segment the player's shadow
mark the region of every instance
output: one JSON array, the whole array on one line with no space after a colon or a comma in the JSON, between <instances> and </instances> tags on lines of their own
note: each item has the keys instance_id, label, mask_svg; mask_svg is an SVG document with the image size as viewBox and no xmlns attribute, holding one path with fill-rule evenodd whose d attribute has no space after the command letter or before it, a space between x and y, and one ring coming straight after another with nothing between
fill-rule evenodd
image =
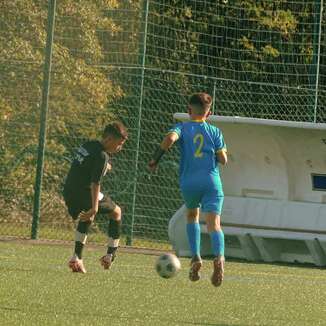
<instances>
[{"instance_id":1,"label":"player's shadow","mask_svg":"<svg viewBox=\"0 0 326 326\"><path fill-rule=\"evenodd\" d=\"M279 266L293 268L299 268L312 270L311 269L321 270L325 270L326 266L316 266L316 265L312 263L292 262L281 262L277 261L273 262L259 261L249 261L243 258L227 257L226 258L227 262L241 263L253 265L262 265ZM212 260L215 258L212 256L209 255L201 257L207 260Z\"/></svg>"},{"instance_id":2,"label":"player's shadow","mask_svg":"<svg viewBox=\"0 0 326 326\"><path fill-rule=\"evenodd\" d=\"M293 263L287 262L275 262L255 261L249 261L244 259L238 258L230 258L230 257L226 260L229 262L243 263L247 264L256 265L263 265L278 266L283 267L296 268L312 270L312 269L319 270L325 270L326 266L316 266L315 264L311 263L291 262Z\"/></svg>"}]
</instances>

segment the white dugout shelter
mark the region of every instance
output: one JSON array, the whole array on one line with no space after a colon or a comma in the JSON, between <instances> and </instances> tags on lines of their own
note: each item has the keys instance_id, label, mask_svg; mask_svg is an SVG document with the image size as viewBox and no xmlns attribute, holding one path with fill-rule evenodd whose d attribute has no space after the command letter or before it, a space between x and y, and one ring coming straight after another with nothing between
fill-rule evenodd
<instances>
[{"instance_id":1,"label":"white dugout shelter","mask_svg":"<svg viewBox=\"0 0 326 326\"><path fill-rule=\"evenodd\" d=\"M312 263L319 266L326 266L326 124L257 119L253 118L218 116L211 116L208 121L222 130L228 149L229 161L227 167L220 167L224 187L225 197L224 206L221 219L226 241L226 256L246 259L251 261ZM173 216L169 224L169 238L178 256L190 256L186 232L185 206L182 206ZM204 221L201 216L202 255L211 255L210 239ZM189 119L188 114L178 113L174 116L177 120L184 121Z\"/></svg>"}]
</instances>

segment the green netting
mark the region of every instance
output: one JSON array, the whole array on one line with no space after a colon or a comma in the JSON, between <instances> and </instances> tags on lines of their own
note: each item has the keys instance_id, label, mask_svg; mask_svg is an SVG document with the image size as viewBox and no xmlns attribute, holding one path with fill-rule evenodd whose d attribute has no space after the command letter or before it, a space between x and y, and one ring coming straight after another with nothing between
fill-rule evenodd
<instances>
[{"instance_id":1,"label":"green netting","mask_svg":"<svg viewBox=\"0 0 326 326\"><path fill-rule=\"evenodd\" d=\"M189 0L81 1L65 0L57 3L53 50L47 133L41 200L41 209L39 237L51 239L73 239L73 225L67 214L61 195L63 181L69 167L73 151L86 139L98 137L104 125L110 121L119 118L129 127L130 137L123 151L113 159L113 170L102 186L123 209L123 239L125 243L154 247L167 242L167 222L182 203L178 187L178 152L175 148L165 158L156 174L149 175L146 166L154 147L173 123L172 113L185 111L188 96L197 91L207 91L214 97L214 114L297 121L326 122L326 20L322 1L253 1L249 0L211 1ZM0 173L1 235L30 237L37 157L46 34L47 1L27 0L23 2L17 0L2 2L0 14ZM93 228L92 241L105 242L105 220L98 216L98 222Z\"/></svg>"}]
</instances>

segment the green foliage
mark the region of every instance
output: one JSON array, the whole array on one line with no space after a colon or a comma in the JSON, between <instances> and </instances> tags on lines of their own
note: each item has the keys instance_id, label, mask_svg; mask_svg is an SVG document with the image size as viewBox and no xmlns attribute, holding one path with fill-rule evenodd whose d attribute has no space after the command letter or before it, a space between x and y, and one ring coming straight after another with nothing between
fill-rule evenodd
<instances>
[{"instance_id":1,"label":"green foliage","mask_svg":"<svg viewBox=\"0 0 326 326\"><path fill-rule=\"evenodd\" d=\"M53 51L53 72L51 78L51 91L49 105L47 153L51 153L45 166L45 175L53 176L44 186L46 191L53 191L58 182L52 183L57 179L62 179L67 167L67 163L62 157L69 154L77 139L97 137L104 124L115 118L116 114L109 104L123 96L123 91L119 85L114 85L108 77L109 69L98 66L106 56L102 36L98 31L103 29L107 35L115 35L121 28L107 17L106 11L119 7L118 1L77 1L67 0L58 2L56 17ZM5 1L1 6L0 61L0 127L1 133L0 144L1 152L0 161L1 171L0 175L1 193L5 200L9 202L7 206L8 211L2 212L5 216L14 207L31 211L38 139L46 34L47 7L46 2L29 0L23 1ZM20 208L16 206L19 198Z\"/></svg>"},{"instance_id":2,"label":"green foliage","mask_svg":"<svg viewBox=\"0 0 326 326\"><path fill-rule=\"evenodd\" d=\"M280 52L276 49L274 48L270 45L266 45L266 46L262 48L263 53L265 56L269 56L275 58L279 56L280 56Z\"/></svg>"},{"instance_id":3,"label":"green foliage","mask_svg":"<svg viewBox=\"0 0 326 326\"><path fill-rule=\"evenodd\" d=\"M288 84L307 83L302 77L294 77L290 80L285 80L283 68L287 67L288 73L292 73L291 69L300 70L303 62L311 63L312 54L311 50L313 27L311 23L311 14L317 8L311 3L299 3L295 5L288 1L267 1L237 0L230 2L229 6L217 1L198 2L194 0L190 1L176 0L170 0L163 3L152 3L150 19L151 23L148 44L149 64L176 71L190 72L208 76L241 80L264 81ZM272 76L269 62L280 63L280 71L274 71ZM243 69L242 65L249 61L252 61L251 69ZM242 48L246 49L245 53L241 53ZM306 45L303 51L302 44Z\"/></svg>"}]
</instances>

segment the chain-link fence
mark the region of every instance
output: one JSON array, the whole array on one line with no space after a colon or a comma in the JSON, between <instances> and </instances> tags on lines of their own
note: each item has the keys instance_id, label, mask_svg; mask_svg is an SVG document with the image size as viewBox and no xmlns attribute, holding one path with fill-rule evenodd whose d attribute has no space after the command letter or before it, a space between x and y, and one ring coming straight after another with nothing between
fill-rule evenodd
<instances>
[{"instance_id":1,"label":"chain-link fence","mask_svg":"<svg viewBox=\"0 0 326 326\"><path fill-rule=\"evenodd\" d=\"M95 1L55 1L3 1L0 5L0 171L1 235L30 237L34 215L34 236L50 239L73 239L73 225L68 216L61 195L63 180L68 171L73 151L86 139L99 137L104 125L115 119L121 119L129 129L130 137L123 151L113 158L113 170L102 186L123 209L124 243L154 247L167 242L167 225L169 219L182 203L178 188L178 152L174 150L165 157L157 174L149 175L146 166L155 146L173 122L172 113L185 111L188 96L197 91L208 91L214 98L214 114L300 121L326 122L326 20L322 1L279 1L275 2L175 0ZM48 63L45 59L50 50L46 43L51 18L55 21L53 34L49 93L44 93ZM98 216L98 223L93 225L93 241L106 241L103 217ZM46 128L46 139L42 135L42 122ZM48 108L43 94L49 95ZM35 190L39 190L40 198L35 198ZM42 157L42 140L45 145Z\"/></svg>"}]
</instances>

